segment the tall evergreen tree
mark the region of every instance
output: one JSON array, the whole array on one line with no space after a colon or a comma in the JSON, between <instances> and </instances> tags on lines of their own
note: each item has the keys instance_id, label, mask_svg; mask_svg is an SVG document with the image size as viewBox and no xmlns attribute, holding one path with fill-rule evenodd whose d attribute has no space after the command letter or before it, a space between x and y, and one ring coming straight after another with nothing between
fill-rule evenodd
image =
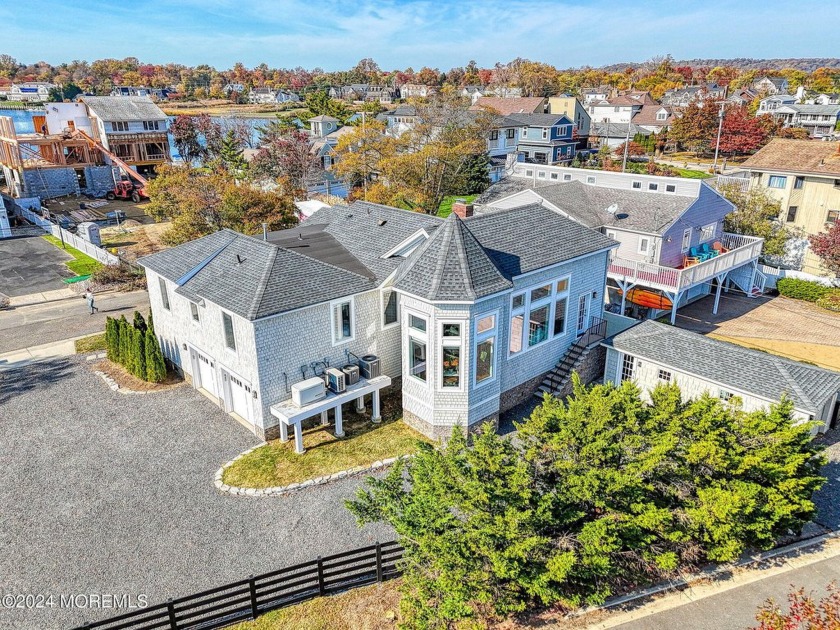
<instances>
[{"instance_id":1,"label":"tall evergreen tree","mask_svg":"<svg viewBox=\"0 0 840 630\"><path fill-rule=\"evenodd\" d=\"M157 338L151 325L151 315L148 323L150 324L146 331L144 348L145 352L145 369L146 371L145 380L150 382L157 383L162 382L166 376L166 367L163 355Z\"/></svg>"}]
</instances>

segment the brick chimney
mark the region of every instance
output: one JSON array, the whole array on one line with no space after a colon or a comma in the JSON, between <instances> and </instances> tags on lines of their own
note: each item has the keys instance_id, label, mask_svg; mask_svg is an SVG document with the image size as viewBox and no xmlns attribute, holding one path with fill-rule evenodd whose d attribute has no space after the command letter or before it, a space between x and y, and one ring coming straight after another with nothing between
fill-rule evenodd
<instances>
[{"instance_id":1,"label":"brick chimney","mask_svg":"<svg viewBox=\"0 0 840 630\"><path fill-rule=\"evenodd\" d=\"M469 203L462 199L457 199L452 205L452 212L461 218L465 218L473 216L474 212L474 208L473 204Z\"/></svg>"}]
</instances>

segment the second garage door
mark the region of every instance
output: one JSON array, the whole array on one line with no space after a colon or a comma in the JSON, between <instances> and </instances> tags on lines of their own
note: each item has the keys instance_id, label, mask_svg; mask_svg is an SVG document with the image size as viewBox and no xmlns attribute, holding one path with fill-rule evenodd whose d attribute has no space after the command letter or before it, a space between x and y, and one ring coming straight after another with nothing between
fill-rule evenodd
<instances>
[{"instance_id":1,"label":"second garage door","mask_svg":"<svg viewBox=\"0 0 840 630\"><path fill-rule=\"evenodd\" d=\"M199 373L199 386L213 396L218 398L218 392L215 379L215 362L199 352L196 352L196 361Z\"/></svg>"},{"instance_id":2,"label":"second garage door","mask_svg":"<svg viewBox=\"0 0 840 630\"><path fill-rule=\"evenodd\" d=\"M248 398L250 394L250 387L237 377L224 370L223 377L226 383L226 390L228 402L228 411L235 413L245 420L250 421L249 405Z\"/></svg>"}]
</instances>

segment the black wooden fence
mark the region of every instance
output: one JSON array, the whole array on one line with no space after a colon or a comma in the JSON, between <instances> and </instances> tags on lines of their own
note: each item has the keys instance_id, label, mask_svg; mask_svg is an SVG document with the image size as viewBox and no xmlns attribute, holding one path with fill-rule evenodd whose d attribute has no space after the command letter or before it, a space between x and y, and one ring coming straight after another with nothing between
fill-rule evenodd
<instances>
[{"instance_id":1,"label":"black wooden fence","mask_svg":"<svg viewBox=\"0 0 840 630\"><path fill-rule=\"evenodd\" d=\"M136 611L116 616L107 620L90 623L75 629L136 630L164 629L168 630L209 629L222 628L236 623L253 619L266 612L318 597L397 577L400 573L397 563L402 556L403 548L392 541L373 545L303 563L239 581Z\"/></svg>"}]
</instances>

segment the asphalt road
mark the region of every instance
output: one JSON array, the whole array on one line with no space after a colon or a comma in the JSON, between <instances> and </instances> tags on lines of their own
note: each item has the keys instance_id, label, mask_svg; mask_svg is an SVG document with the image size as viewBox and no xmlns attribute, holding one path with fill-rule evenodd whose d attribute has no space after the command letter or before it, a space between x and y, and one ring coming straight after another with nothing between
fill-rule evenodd
<instances>
[{"instance_id":1,"label":"asphalt road","mask_svg":"<svg viewBox=\"0 0 840 630\"><path fill-rule=\"evenodd\" d=\"M144 291L135 291L126 293L104 293L96 296L96 305L99 309L98 313L90 316L85 299L81 297L20 307L8 310L0 311L0 354L16 350L99 332L104 330L106 316L117 317L124 313L129 320L135 310L140 310L145 316L149 309L148 293Z\"/></svg>"},{"instance_id":2,"label":"asphalt road","mask_svg":"<svg viewBox=\"0 0 840 630\"><path fill-rule=\"evenodd\" d=\"M384 527L359 528L343 504L363 482L357 477L282 497L248 498L218 494L213 485L213 475L220 465L259 440L189 386L147 395L126 395L111 391L84 361L75 358L42 362L0 373L0 536L0 593L52 596L105 594L146 595L151 604L317 557L392 538ZM10 611L0 605L0 627L21 630L63 628L115 615L115 610L81 610L61 607Z\"/></svg>"},{"instance_id":3,"label":"asphalt road","mask_svg":"<svg viewBox=\"0 0 840 630\"><path fill-rule=\"evenodd\" d=\"M668 610L650 615L635 621L614 627L621 630L673 630L678 628L682 630L743 630L757 626L755 616L758 609L769 597L786 609L787 595L793 585L797 588L802 587L817 599L825 595L827 586L833 581L840 583L840 555L804 567L795 569L754 582Z\"/></svg>"},{"instance_id":4,"label":"asphalt road","mask_svg":"<svg viewBox=\"0 0 840 630\"><path fill-rule=\"evenodd\" d=\"M24 237L0 240L0 293L10 296L17 296L58 289L67 287L61 280L74 275L64 263L73 257L39 237Z\"/></svg>"}]
</instances>

